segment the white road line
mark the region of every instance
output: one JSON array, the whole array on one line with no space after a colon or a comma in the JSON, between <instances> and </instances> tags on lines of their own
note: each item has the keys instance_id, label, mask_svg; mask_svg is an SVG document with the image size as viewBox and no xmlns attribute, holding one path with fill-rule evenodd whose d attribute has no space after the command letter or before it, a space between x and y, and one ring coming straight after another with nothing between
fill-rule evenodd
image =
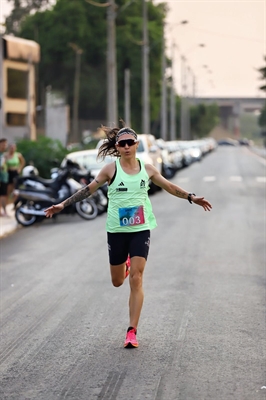
<instances>
[{"instance_id":1,"label":"white road line","mask_svg":"<svg viewBox=\"0 0 266 400\"><path fill-rule=\"evenodd\" d=\"M244 179L240 176L230 176L229 180L230 178L230 181L239 182L240 182Z\"/></svg>"},{"instance_id":2,"label":"white road line","mask_svg":"<svg viewBox=\"0 0 266 400\"><path fill-rule=\"evenodd\" d=\"M256 177L256 181L260 183L266 183L266 177Z\"/></svg>"},{"instance_id":3,"label":"white road line","mask_svg":"<svg viewBox=\"0 0 266 400\"><path fill-rule=\"evenodd\" d=\"M216 180L216 177L214 176L205 176L203 179L203 181L208 182L212 182Z\"/></svg>"}]
</instances>

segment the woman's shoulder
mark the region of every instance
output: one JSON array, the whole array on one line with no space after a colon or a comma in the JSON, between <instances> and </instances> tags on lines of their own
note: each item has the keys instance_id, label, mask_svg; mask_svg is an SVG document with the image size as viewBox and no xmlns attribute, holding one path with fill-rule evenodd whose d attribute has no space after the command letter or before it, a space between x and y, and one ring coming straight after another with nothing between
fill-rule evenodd
<instances>
[{"instance_id":1,"label":"woman's shoulder","mask_svg":"<svg viewBox=\"0 0 266 400\"><path fill-rule=\"evenodd\" d=\"M105 165L103 168L104 171L109 174L110 177L110 173L112 175L116 168L116 161L117 160L113 161Z\"/></svg>"},{"instance_id":2,"label":"woman's shoulder","mask_svg":"<svg viewBox=\"0 0 266 400\"><path fill-rule=\"evenodd\" d=\"M154 173L155 169L155 167L151 164L147 163L143 163L147 173L148 173L149 177Z\"/></svg>"}]
</instances>

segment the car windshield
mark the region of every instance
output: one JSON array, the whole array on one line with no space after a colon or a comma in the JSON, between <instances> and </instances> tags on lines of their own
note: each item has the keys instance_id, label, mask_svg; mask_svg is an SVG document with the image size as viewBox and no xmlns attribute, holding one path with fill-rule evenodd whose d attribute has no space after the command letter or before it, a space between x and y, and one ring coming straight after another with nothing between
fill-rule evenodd
<instances>
[{"instance_id":1,"label":"car windshield","mask_svg":"<svg viewBox=\"0 0 266 400\"><path fill-rule=\"evenodd\" d=\"M72 155L74 156L68 155L67 159L68 158L72 160L72 161L77 162L80 166L85 168L88 170L97 169L101 169L104 165L108 164L113 161L114 161L113 157L107 155L103 161L101 158L97 159L97 154L84 154L82 155Z\"/></svg>"}]
</instances>

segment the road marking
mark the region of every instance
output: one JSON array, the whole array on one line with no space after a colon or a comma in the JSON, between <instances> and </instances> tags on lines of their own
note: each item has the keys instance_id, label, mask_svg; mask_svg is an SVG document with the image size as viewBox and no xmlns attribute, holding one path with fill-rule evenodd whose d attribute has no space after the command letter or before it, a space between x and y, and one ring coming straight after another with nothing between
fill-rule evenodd
<instances>
[{"instance_id":1,"label":"road marking","mask_svg":"<svg viewBox=\"0 0 266 400\"><path fill-rule=\"evenodd\" d=\"M256 181L262 183L266 183L266 177L256 177Z\"/></svg>"},{"instance_id":2,"label":"road marking","mask_svg":"<svg viewBox=\"0 0 266 400\"><path fill-rule=\"evenodd\" d=\"M205 176L203 179L203 181L208 182L212 182L216 180L216 177L214 176Z\"/></svg>"},{"instance_id":3,"label":"road marking","mask_svg":"<svg viewBox=\"0 0 266 400\"><path fill-rule=\"evenodd\" d=\"M229 178L231 180L229 181L240 182L244 179L240 176L232 176Z\"/></svg>"},{"instance_id":4,"label":"road marking","mask_svg":"<svg viewBox=\"0 0 266 400\"><path fill-rule=\"evenodd\" d=\"M177 341L183 341L185 337L187 328L189 321L190 318L191 320L192 315L190 311L186 311L183 315L181 322L177 339Z\"/></svg>"}]
</instances>

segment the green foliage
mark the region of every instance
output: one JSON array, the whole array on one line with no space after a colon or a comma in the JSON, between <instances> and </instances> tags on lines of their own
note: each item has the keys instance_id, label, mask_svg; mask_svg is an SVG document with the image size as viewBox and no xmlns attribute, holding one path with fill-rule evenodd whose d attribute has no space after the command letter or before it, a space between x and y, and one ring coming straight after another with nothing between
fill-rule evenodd
<instances>
[{"instance_id":1,"label":"green foliage","mask_svg":"<svg viewBox=\"0 0 266 400\"><path fill-rule=\"evenodd\" d=\"M218 124L219 120L219 107L215 104L209 105L202 104L190 108L191 124L191 130L194 137L199 138L207 136L212 129Z\"/></svg>"},{"instance_id":2,"label":"green foliage","mask_svg":"<svg viewBox=\"0 0 266 400\"><path fill-rule=\"evenodd\" d=\"M260 113L259 119L258 121L260 126L265 128L266 130L266 102L262 110L261 111L261 115Z\"/></svg>"},{"instance_id":3,"label":"green foliage","mask_svg":"<svg viewBox=\"0 0 266 400\"><path fill-rule=\"evenodd\" d=\"M264 81L264 84L260 87L260 91L261 90L266 92L266 86L265 82L266 78L266 66L263 67L259 69L258 68L258 73L259 71L261 76L260 79ZM266 62L266 55L264 58L265 64Z\"/></svg>"},{"instance_id":4,"label":"green foliage","mask_svg":"<svg viewBox=\"0 0 266 400\"><path fill-rule=\"evenodd\" d=\"M265 136L266 126L266 102L263 108L262 108L260 116L259 114L258 122L259 126L263 128L262 135L263 136ZM261 78L259 78L265 82L266 78L266 65L258 70L260 72L261 76ZM259 89L265 92L266 92L266 84L264 83L265 84L260 87L261 88ZM266 138L264 142L265 148L266 146ZM265 55L264 60L266 63L266 57Z\"/></svg>"},{"instance_id":5,"label":"green foliage","mask_svg":"<svg viewBox=\"0 0 266 400\"><path fill-rule=\"evenodd\" d=\"M60 141L49 138L48 137L40 136L37 141L33 141L28 139L21 139L17 142L17 146L18 150L24 157L27 165L33 165L38 169L40 177L46 178L50 178L50 172L51 168L55 167L55 160L60 163L68 152L62 145Z\"/></svg>"},{"instance_id":6,"label":"green foliage","mask_svg":"<svg viewBox=\"0 0 266 400\"><path fill-rule=\"evenodd\" d=\"M80 119L93 119L106 120L106 68L107 28L106 19L107 7L96 7L83 0L58 0L52 9L37 12L24 18L19 33L22 37L38 41L41 47L41 61L39 68L40 87L52 86L53 90L63 91L71 107L73 103L74 78L75 70L75 53L69 44L73 43L83 50L81 61L79 114ZM118 107L118 116L124 119L124 68L130 68L131 74L131 112L132 126L140 132L141 125L142 71L142 45L142 3L138 1L118 0L116 24L117 59ZM166 4L154 5L152 0L147 3L149 20L148 25L150 48L150 96L151 120L157 120L160 112L161 58L163 31L163 22L166 16Z\"/></svg>"},{"instance_id":7,"label":"green foliage","mask_svg":"<svg viewBox=\"0 0 266 400\"><path fill-rule=\"evenodd\" d=\"M30 12L41 9L43 6L48 5L50 0L8 0L12 5L12 9L11 14L7 17L5 22L6 28L6 33L11 34L18 35L20 30L20 26L24 19L28 16Z\"/></svg>"}]
</instances>

